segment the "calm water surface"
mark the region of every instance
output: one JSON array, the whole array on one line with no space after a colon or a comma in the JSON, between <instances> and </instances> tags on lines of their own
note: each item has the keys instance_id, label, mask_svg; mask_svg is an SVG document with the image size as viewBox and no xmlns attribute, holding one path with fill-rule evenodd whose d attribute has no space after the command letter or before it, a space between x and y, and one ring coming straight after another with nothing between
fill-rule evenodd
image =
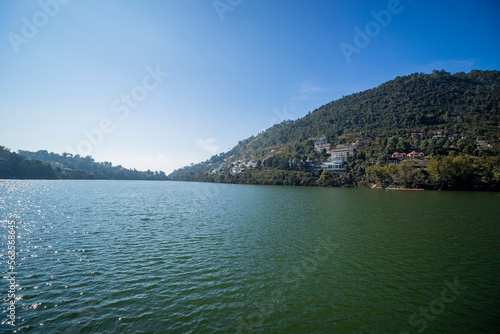
<instances>
[{"instance_id":1,"label":"calm water surface","mask_svg":"<svg viewBox=\"0 0 500 334\"><path fill-rule=\"evenodd\" d=\"M14 221L17 228L17 275L16 333L402 333L500 333L500 197L498 193L454 192L413 192L378 190L254 186L167 182L118 181L14 181L0 181L0 272L6 274L8 221ZM4 276L0 284L2 307L0 332L11 332L6 313L8 282Z\"/></svg>"}]
</instances>

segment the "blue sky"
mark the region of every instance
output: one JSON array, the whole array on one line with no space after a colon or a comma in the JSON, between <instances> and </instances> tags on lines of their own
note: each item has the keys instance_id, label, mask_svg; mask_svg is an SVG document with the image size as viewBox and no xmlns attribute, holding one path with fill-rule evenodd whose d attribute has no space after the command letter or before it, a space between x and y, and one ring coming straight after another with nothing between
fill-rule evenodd
<instances>
[{"instance_id":1,"label":"blue sky","mask_svg":"<svg viewBox=\"0 0 500 334\"><path fill-rule=\"evenodd\" d=\"M349 94L374 87L399 75L443 69L453 73L472 69L500 70L500 3L496 1L443 1L405 0L397 1L223 0L103 1L59 0L23 1L8 0L0 2L0 104L1 118L0 144L16 151L20 149L90 154L98 161L110 161L130 168L172 171L187 164L205 160L214 154L230 149L240 140L253 135L284 119L296 119L324 104Z\"/></svg>"}]
</instances>

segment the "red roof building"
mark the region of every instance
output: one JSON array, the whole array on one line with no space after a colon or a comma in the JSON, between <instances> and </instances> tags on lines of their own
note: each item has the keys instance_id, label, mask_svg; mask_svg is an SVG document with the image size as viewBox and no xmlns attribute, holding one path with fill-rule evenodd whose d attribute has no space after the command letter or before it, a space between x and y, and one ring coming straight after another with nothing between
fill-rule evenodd
<instances>
[{"instance_id":1,"label":"red roof building","mask_svg":"<svg viewBox=\"0 0 500 334\"><path fill-rule=\"evenodd\" d=\"M409 158L424 158L424 153L422 152L418 152L414 151L410 153L406 156Z\"/></svg>"},{"instance_id":2,"label":"red roof building","mask_svg":"<svg viewBox=\"0 0 500 334\"><path fill-rule=\"evenodd\" d=\"M392 158L403 159L407 157L407 154L405 153L401 153L395 152L392 154Z\"/></svg>"}]
</instances>

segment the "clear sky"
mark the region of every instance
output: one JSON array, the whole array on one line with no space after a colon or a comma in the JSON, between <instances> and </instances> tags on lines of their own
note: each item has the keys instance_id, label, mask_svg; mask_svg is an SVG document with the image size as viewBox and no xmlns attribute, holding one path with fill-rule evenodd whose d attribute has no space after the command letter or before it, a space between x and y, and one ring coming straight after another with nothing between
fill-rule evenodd
<instances>
[{"instance_id":1,"label":"clear sky","mask_svg":"<svg viewBox=\"0 0 500 334\"><path fill-rule=\"evenodd\" d=\"M6 0L0 2L0 144L14 150L44 150L93 156L98 161L108 161L131 168L171 171L190 163L206 160L215 153L226 151L244 139L286 119L296 119L324 104L349 94L374 87L399 75L443 69L453 73L472 69L500 70L500 1L465 1L389 0L376 1L306 0L170 0L147 1L117 0Z\"/></svg>"}]
</instances>

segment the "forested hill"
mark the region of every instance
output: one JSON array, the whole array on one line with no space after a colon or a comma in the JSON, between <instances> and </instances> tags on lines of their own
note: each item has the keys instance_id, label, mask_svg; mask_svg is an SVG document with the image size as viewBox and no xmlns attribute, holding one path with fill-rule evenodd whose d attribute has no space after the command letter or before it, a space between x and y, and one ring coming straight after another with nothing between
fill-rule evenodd
<instances>
[{"instance_id":1,"label":"forested hill","mask_svg":"<svg viewBox=\"0 0 500 334\"><path fill-rule=\"evenodd\" d=\"M449 157L465 156L469 159L475 158L498 157L500 150L499 142L500 120L500 71L474 71L467 73L460 72L453 75L443 70L430 74L417 73L402 77L398 77L375 88L350 95L329 103L315 110L297 121L286 121L273 127L258 135L242 141L230 151L213 157L205 162L178 170L171 174L172 179L225 182L286 184L286 175L295 174L292 184L319 184L319 176L313 173L305 174L310 161L319 163L328 159L324 152L315 152L311 138L325 135L332 148L340 144L351 144L356 141L364 143L346 161L345 171L340 176L330 173L335 181L331 184L355 186L365 182L377 182L367 176L367 166L384 167L395 151L409 152L415 149L434 159ZM258 162L258 168L249 168L241 173L227 173L232 164L243 159L253 159ZM267 169L289 171L282 174L282 182L276 182L275 176L268 170L266 176L258 177L258 169ZM419 164L423 175L430 182L432 177L427 170L427 164ZM250 181L249 177L257 178Z\"/></svg>"},{"instance_id":2,"label":"forested hill","mask_svg":"<svg viewBox=\"0 0 500 334\"><path fill-rule=\"evenodd\" d=\"M93 158L89 156L85 157L64 153L61 155L43 150L35 152L25 151L19 151L19 154L15 153L4 147L0 146L0 179L104 179L127 180L167 180L168 178L163 171L138 171L134 169L127 169L121 166L114 166L109 162L95 162Z\"/></svg>"}]
</instances>

